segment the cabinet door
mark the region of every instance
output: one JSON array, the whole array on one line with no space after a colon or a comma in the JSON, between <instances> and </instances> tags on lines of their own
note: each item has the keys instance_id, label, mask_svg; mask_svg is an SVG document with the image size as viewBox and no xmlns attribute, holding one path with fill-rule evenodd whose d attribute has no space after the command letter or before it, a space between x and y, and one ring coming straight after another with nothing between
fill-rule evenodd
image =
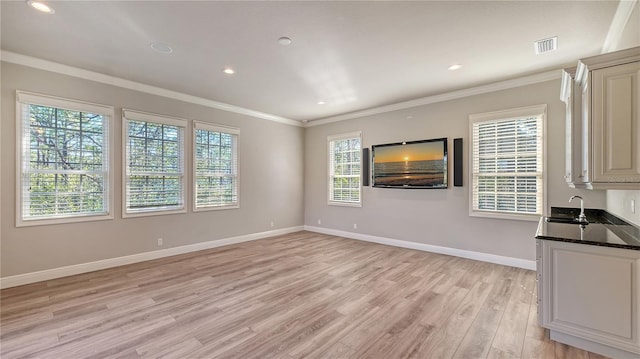
<instances>
[{"instance_id":1,"label":"cabinet door","mask_svg":"<svg viewBox=\"0 0 640 359\"><path fill-rule=\"evenodd\" d=\"M594 70L592 74L592 136L593 146L592 161L593 165L590 177L591 183L613 183L609 188L616 188L615 183L621 184L620 188L640 188L640 112L637 108L640 104L640 61L632 63Z\"/></svg>"},{"instance_id":2,"label":"cabinet door","mask_svg":"<svg viewBox=\"0 0 640 359\"><path fill-rule=\"evenodd\" d=\"M638 277L638 266L640 262L640 256L636 251L548 241L543 241L543 326L582 338L635 353L640 353L640 339L637 332L640 319L638 311L639 298Z\"/></svg>"},{"instance_id":3,"label":"cabinet door","mask_svg":"<svg viewBox=\"0 0 640 359\"><path fill-rule=\"evenodd\" d=\"M562 78L561 100L566 104L565 139L565 179L568 185L573 188L590 188L586 181L586 168L584 165L583 153L582 96L582 88L575 78L576 74L576 67L563 69Z\"/></svg>"}]
</instances>

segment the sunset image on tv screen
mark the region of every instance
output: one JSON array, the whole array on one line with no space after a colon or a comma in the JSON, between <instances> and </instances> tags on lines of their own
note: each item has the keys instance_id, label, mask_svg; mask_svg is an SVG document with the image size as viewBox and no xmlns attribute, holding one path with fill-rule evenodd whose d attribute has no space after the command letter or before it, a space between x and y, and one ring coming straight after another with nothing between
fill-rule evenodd
<instances>
[{"instance_id":1,"label":"sunset image on tv screen","mask_svg":"<svg viewBox=\"0 0 640 359\"><path fill-rule=\"evenodd\" d=\"M446 141L425 141L411 142L404 144L398 144L374 146L373 152L374 162L374 186L391 187L441 188L447 186L447 172L446 145Z\"/></svg>"}]
</instances>

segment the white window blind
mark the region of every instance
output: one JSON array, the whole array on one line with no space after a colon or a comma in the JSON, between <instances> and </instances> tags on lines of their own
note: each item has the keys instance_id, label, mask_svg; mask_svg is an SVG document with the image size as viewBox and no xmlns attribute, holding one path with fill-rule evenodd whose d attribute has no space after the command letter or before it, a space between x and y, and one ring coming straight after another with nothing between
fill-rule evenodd
<instances>
[{"instance_id":1,"label":"white window blind","mask_svg":"<svg viewBox=\"0 0 640 359\"><path fill-rule=\"evenodd\" d=\"M239 207L238 182L238 138L240 133L239 129L213 125L194 121L194 210L233 208Z\"/></svg>"},{"instance_id":2,"label":"white window blind","mask_svg":"<svg viewBox=\"0 0 640 359\"><path fill-rule=\"evenodd\" d=\"M113 112L112 107L16 91L19 147L18 174L20 179L17 183L18 203L17 226L112 218L110 208L110 151L109 127Z\"/></svg>"},{"instance_id":3,"label":"white window blind","mask_svg":"<svg viewBox=\"0 0 640 359\"><path fill-rule=\"evenodd\" d=\"M471 214L491 216L511 215L515 218L537 217L542 215L544 206L544 147L543 134L546 106L534 106L527 108L470 116L472 144L471 148L472 168Z\"/></svg>"},{"instance_id":4,"label":"white window blind","mask_svg":"<svg viewBox=\"0 0 640 359\"><path fill-rule=\"evenodd\" d=\"M187 121L175 118L138 112L130 110L123 110L125 154L124 169L125 204L124 215L147 214L160 214L170 212L185 212L184 134Z\"/></svg>"},{"instance_id":5,"label":"white window blind","mask_svg":"<svg viewBox=\"0 0 640 359\"><path fill-rule=\"evenodd\" d=\"M359 206L361 202L361 133L358 132L328 137L329 187L329 204L346 205L352 205Z\"/></svg>"}]
</instances>

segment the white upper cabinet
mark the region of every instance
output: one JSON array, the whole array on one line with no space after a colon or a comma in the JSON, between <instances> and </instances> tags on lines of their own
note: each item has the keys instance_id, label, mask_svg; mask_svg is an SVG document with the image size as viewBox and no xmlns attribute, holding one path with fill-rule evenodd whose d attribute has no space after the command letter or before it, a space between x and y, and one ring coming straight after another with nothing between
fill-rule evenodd
<instances>
[{"instance_id":1,"label":"white upper cabinet","mask_svg":"<svg viewBox=\"0 0 640 359\"><path fill-rule=\"evenodd\" d=\"M564 69L562 75L561 99L566 105L565 157L565 179L568 185L573 188L591 188L585 178L588 166L583 165L589 162L583 160L583 156L587 156L586 150L583 154L583 131L581 110L582 104L581 100L582 96L582 89L580 85L576 80L576 73L577 67L573 67Z\"/></svg>"},{"instance_id":2,"label":"white upper cabinet","mask_svg":"<svg viewBox=\"0 0 640 359\"><path fill-rule=\"evenodd\" d=\"M640 103L640 61L631 63L599 69L592 72L592 130L594 154L591 180L592 184L608 184L611 189L613 184L626 183L635 183L636 187L640 188L640 113L637 108Z\"/></svg>"},{"instance_id":3,"label":"white upper cabinet","mask_svg":"<svg viewBox=\"0 0 640 359\"><path fill-rule=\"evenodd\" d=\"M579 60L577 68L564 69L561 93L561 98L567 106L566 145L566 169L565 178L570 187L597 189L640 189L640 91L640 47L628 49L587 58Z\"/></svg>"}]
</instances>

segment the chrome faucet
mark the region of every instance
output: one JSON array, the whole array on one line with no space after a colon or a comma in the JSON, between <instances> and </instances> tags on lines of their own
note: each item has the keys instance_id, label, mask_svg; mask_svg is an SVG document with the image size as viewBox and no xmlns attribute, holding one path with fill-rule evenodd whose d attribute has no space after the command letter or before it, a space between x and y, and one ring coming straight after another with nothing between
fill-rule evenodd
<instances>
[{"instance_id":1,"label":"chrome faucet","mask_svg":"<svg viewBox=\"0 0 640 359\"><path fill-rule=\"evenodd\" d=\"M573 195L569 200L569 202L573 202L571 201L576 198L580 199L580 213L577 219L581 222L587 222L587 220L586 216L584 212L584 201L582 197L578 195Z\"/></svg>"}]
</instances>

